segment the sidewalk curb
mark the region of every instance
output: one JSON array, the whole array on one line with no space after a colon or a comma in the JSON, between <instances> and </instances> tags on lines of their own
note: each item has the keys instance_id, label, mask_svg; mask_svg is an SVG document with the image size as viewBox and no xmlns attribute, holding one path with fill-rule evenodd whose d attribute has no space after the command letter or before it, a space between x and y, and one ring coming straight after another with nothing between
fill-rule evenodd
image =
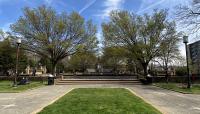
<instances>
[{"instance_id":1,"label":"sidewalk curb","mask_svg":"<svg viewBox=\"0 0 200 114\"><path fill-rule=\"evenodd\" d=\"M43 110L45 107L52 104L56 101L62 97L66 94L70 92L74 89L76 88L71 88L71 89L59 96L55 98L55 99L48 103L44 105L40 108L30 113L31 114L36 114Z\"/></svg>"},{"instance_id":2,"label":"sidewalk curb","mask_svg":"<svg viewBox=\"0 0 200 114\"><path fill-rule=\"evenodd\" d=\"M159 106L153 104L147 100L143 97L138 94L133 90L129 88L124 88L126 89L132 93L133 94L145 101L147 103L151 105L163 114L168 114L166 111Z\"/></svg>"}]
</instances>

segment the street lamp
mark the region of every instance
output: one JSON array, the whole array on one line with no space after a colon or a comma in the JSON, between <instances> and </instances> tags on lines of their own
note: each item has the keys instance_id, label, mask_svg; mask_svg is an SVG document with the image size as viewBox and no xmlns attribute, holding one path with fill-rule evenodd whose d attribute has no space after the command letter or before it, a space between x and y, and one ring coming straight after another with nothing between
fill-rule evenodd
<instances>
[{"instance_id":1,"label":"street lamp","mask_svg":"<svg viewBox=\"0 0 200 114\"><path fill-rule=\"evenodd\" d=\"M32 73L34 77L36 73L36 53L34 53L34 67Z\"/></svg>"},{"instance_id":2,"label":"street lamp","mask_svg":"<svg viewBox=\"0 0 200 114\"><path fill-rule=\"evenodd\" d=\"M19 73L18 70L18 65L19 57L18 59L19 53L19 47L21 43L21 39L19 39L21 38L17 39L16 44L17 42L17 46L16 59L16 73L14 79L14 86L17 86L17 78Z\"/></svg>"},{"instance_id":3,"label":"street lamp","mask_svg":"<svg viewBox=\"0 0 200 114\"><path fill-rule=\"evenodd\" d=\"M188 41L188 36L183 36L183 43L185 43L186 56L187 66L187 78L188 76L187 84L187 88L190 88L191 84L190 76L189 72L189 68L188 57L188 49L187 45Z\"/></svg>"}]
</instances>

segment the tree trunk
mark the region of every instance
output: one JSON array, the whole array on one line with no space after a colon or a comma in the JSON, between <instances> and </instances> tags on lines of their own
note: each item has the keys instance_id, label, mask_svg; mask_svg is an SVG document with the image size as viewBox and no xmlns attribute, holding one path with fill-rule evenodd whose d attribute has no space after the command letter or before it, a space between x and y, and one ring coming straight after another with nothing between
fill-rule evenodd
<instances>
[{"instance_id":1,"label":"tree trunk","mask_svg":"<svg viewBox=\"0 0 200 114\"><path fill-rule=\"evenodd\" d=\"M53 76L56 76L56 68L57 62L53 61L52 61L52 71L51 71Z\"/></svg>"},{"instance_id":2,"label":"tree trunk","mask_svg":"<svg viewBox=\"0 0 200 114\"><path fill-rule=\"evenodd\" d=\"M143 63L142 66L143 66L144 76L146 78L148 74L148 72L147 68L148 64L147 63Z\"/></svg>"},{"instance_id":3,"label":"tree trunk","mask_svg":"<svg viewBox=\"0 0 200 114\"><path fill-rule=\"evenodd\" d=\"M82 69L84 73L87 72L87 70L86 72L87 67L86 63L83 63L83 68Z\"/></svg>"},{"instance_id":4,"label":"tree trunk","mask_svg":"<svg viewBox=\"0 0 200 114\"><path fill-rule=\"evenodd\" d=\"M169 81L168 68L165 68L165 73L166 73L165 77L166 79L166 83L170 82Z\"/></svg>"},{"instance_id":5,"label":"tree trunk","mask_svg":"<svg viewBox=\"0 0 200 114\"><path fill-rule=\"evenodd\" d=\"M114 70L113 68L114 71L115 76L117 73L117 65L114 65Z\"/></svg>"}]
</instances>

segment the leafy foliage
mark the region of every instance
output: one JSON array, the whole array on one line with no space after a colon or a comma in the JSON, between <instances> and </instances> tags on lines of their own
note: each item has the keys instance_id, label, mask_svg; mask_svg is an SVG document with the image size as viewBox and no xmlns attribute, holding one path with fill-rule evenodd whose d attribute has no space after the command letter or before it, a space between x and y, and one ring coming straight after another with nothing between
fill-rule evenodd
<instances>
[{"instance_id":1,"label":"leafy foliage","mask_svg":"<svg viewBox=\"0 0 200 114\"><path fill-rule=\"evenodd\" d=\"M5 39L4 40L0 42L0 68L3 72L5 75L8 71L9 70L15 71L16 59L16 47L13 45L12 45L11 41L7 38ZM25 67L26 69L27 62L27 58L23 50L20 50L19 53L19 72L24 72Z\"/></svg>"},{"instance_id":2,"label":"leafy foliage","mask_svg":"<svg viewBox=\"0 0 200 114\"><path fill-rule=\"evenodd\" d=\"M143 68L144 72L144 75L147 76L147 67L149 63L153 58L158 57L160 53L160 49L161 45L165 42L165 37L163 37L163 32L165 31L166 27L166 23L168 23L167 18L166 20L167 12L164 10L158 11L154 10L156 11L151 15L146 14L142 16L138 16L134 14L130 13L126 11L113 11L110 15L110 22L102 24L103 29L103 33L107 45L113 45L124 46L132 57L133 58L140 63Z\"/></svg>"},{"instance_id":3,"label":"leafy foliage","mask_svg":"<svg viewBox=\"0 0 200 114\"><path fill-rule=\"evenodd\" d=\"M96 29L96 28L92 23L91 21L85 22L83 18L77 13L73 12L69 15L65 13L57 14L56 11L49 7L44 6L40 6L40 7L33 9L28 8L28 7L24 9L24 16L21 16L18 21L14 24L11 27L14 33L23 38L23 48L29 51L36 53L41 56L47 58L51 61L53 74L55 72L55 68L58 62L66 57L75 53L80 46L80 44L84 44L85 43L90 39L95 39Z\"/></svg>"},{"instance_id":4,"label":"leafy foliage","mask_svg":"<svg viewBox=\"0 0 200 114\"><path fill-rule=\"evenodd\" d=\"M79 71L86 72L84 71L88 68L93 68L97 67L95 66L97 62L97 58L95 54L90 52L84 51L86 52L79 52L71 56L70 60L68 62L68 69L71 69L73 71Z\"/></svg>"},{"instance_id":5,"label":"leafy foliage","mask_svg":"<svg viewBox=\"0 0 200 114\"><path fill-rule=\"evenodd\" d=\"M180 41L179 34L177 34L176 29L175 30L176 26L174 22L172 23L166 23L166 29L163 34L163 37L165 37L163 42L162 43L160 47L160 54L158 58L162 63L161 64L163 65L161 65L164 70L165 70L166 76L167 82L168 80L168 71L169 67L168 69L170 63L175 63L177 61L182 59L182 56L181 56L178 44Z\"/></svg>"},{"instance_id":6,"label":"leafy foliage","mask_svg":"<svg viewBox=\"0 0 200 114\"><path fill-rule=\"evenodd\" d=\"M182 67L177 67L176 70L176 75L179 76L183 76L187 75L187 67L185 66L180 66Z\"/></svg>"},{"instance_id":7,"label":"leafy foliage","mask_svg":"<svg viewBox=\"0 0 200 114\"><path fill-rule=\"evenodd\" d=\"M112 46L114 47L104 47L103 54L101 58L101 64L102 64L104 68L112 68L116 73L116 71L118 68L119 67L125 63L126 63L126 58L127 60L126 55L126 51L123 47L119 47L115 46L116 47Z\"/></svg>"}]
</instances>

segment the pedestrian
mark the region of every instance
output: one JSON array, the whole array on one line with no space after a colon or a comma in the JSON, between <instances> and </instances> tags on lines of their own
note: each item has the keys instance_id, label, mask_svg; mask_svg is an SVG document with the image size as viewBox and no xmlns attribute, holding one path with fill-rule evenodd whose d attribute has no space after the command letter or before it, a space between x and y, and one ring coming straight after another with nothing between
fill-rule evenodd
<instances>
[{"instance_id":1,"label":"pedestrian","mask_svg":"<svg viewBox=\"0 0 200 114\"><path fill-rule=\"evenodd\" d=\"M32 74L34 77L36 74L36 69L34 67Z\"/></svg>"}]
</instances>

